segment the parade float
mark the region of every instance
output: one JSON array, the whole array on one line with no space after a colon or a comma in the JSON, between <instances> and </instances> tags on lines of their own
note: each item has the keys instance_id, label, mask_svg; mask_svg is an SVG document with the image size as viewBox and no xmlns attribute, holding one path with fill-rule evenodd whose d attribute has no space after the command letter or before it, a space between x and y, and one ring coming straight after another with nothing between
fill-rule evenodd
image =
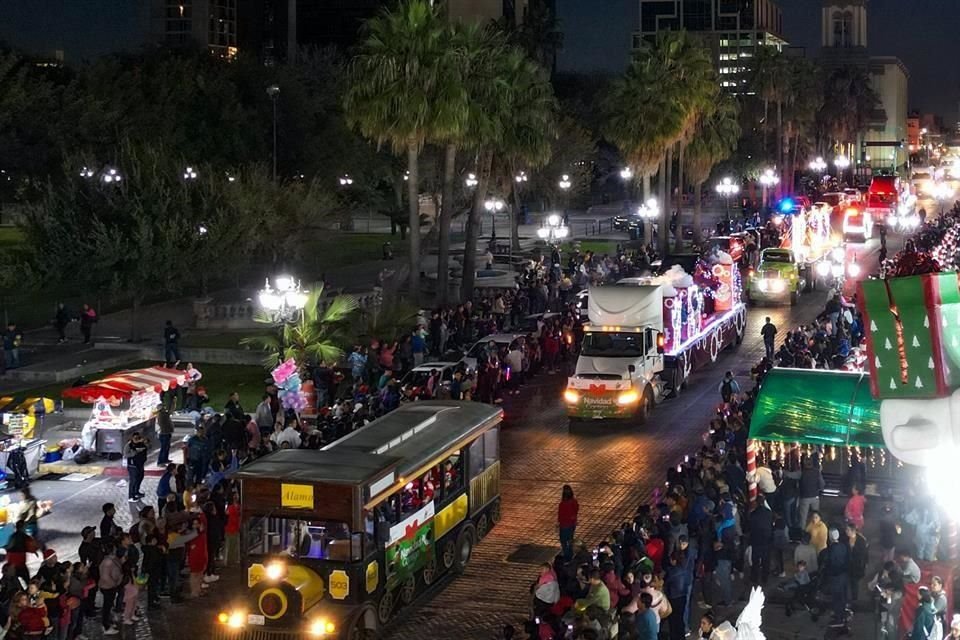
<instances>
[{"instance_id":1,"label":"parade float","mask_svg":"<svg viewBox=\"0 0 960 640\"><path fill-rule=\"evenodd\" d=\"M590 287L588 298L588 322L584 327L584 340L574 375L570 377L564 394L569 416L573 419L633 418L643 421L654 404L669 395L678 394L693 371L716 361L723 350L742 342L746 321L746 308L742 301L742 287L739 270L728 254L715 250L698 260L691 275L675 264L661 276L623 279L613 286Z\"/></svg>"}]
</instances>

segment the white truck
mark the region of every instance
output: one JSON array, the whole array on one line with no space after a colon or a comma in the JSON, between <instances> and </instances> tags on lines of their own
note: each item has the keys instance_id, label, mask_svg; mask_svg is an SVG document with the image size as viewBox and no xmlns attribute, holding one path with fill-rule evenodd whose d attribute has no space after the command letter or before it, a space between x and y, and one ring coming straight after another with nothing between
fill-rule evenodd
<instances>
[{"instance_id":1,"label":"white truck","mask_svg":"<svg viewBox=\"0 0 960 640\"><path fill-rule=\"evenodd\" d=\"M570 420L591 420L609 418L629 418L644 422L653 406L669 395L678 395L691 371L717 359L723 349L741 343L746 325L746 307L740 300L739 277L727 303L718 311L705 314L703 294L687 275L686 286L675 286L658 279L626 279L616 285L590 288L588 300L589 323L584 327L584 339L574 375L569 378L563 395Z\"/></svg>"}]
</instances>

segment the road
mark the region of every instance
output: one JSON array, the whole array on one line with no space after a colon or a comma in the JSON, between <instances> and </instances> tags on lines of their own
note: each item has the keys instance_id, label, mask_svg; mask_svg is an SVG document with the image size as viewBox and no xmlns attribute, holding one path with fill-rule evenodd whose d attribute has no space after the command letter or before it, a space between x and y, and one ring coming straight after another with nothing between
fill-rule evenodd
<instances>
[{"instance_id":1,"label":"road","mask_svg":"<svg viewBox=\"0 0 960 640\"><path fill-rule=\"evenodd\" d=\"M466 572L405 612L400 611L384 637L393 640L416 638L488 640L501 624L521 622L525 615L529 583L535 578L537 565L556 552L555 514L562 484L572 484L581 506L577 535L591 545L632 514L664 482L666 469L697 449L709 418L719 400L717 386L724 371L730 369L747 385L750 369L765 353L758 331L766 315L784 332L810 320L822 310L826 296L822 290L801 297L797 306L771 306L750 309L746 339L735 351L725 353L710 367L695 373L681 396L660 404L645 427L592 423L571 433L560 398L564 382L560 376L536 378L517 397L508 397L504 406L507 421L501 438L503 519L479 545ZM117 503L119 524L127 528L134 521L124 488L113 478L95 478L80 482L37 480L32 486L38 498L55 500L54 512L41 520L41 538L64 559L75 559L81 527L99 522L103 502ZM207 629L224 596L223 584L240 577L228 575L203 606L167 607L162 615L151 615L137 623L136 638L164 640L177 637L184 625ZM866 273L875 270L877 242L851 248ZM148 479L143 485L148 496L154 496L155 480ZM100 637L95 625L88 625L89 638Z\"/></svg>"}]
</instances>

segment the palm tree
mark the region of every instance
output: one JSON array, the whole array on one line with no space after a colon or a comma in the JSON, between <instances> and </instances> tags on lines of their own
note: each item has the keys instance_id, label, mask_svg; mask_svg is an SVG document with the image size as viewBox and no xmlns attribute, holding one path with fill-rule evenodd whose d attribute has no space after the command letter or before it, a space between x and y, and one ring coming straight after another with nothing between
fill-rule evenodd
<instances>
[{"instance_id":1,"label":"palm tree","mask_svg":"<svg viewBox=\"0 0 960 640\"><path fill-rule=\"evenodd\" d=\"M391 343L399 340L405 335L409 334L411 327L416 326L419 315L418 307L399 301L390 304L380 305L370 309L361 310L354 335L358 339L376 338Z\"/></svg>"},{"instance_id":2,"label":"palm tree","mask_svg":"<svg viewBox=\"0 0 960 640\"><path fill-rule=\"evenodd\" d=\"M446 83L456 50L451 44L451 32L436 7L428 0L405 0L392 10L387 10L366 23L366 36L350 66L348 86L344 96L344 107L348 122L364 136L381 143L388 143L396 153L405 153L407 162L408 213L410 254L409 295L415 301L419 294L420 255L419 184L418 160L420 151L425 142L432 139L443 139L460 128L463 119L462 96L456 83Z\"/></svg>"},{"instance_id":3,"label":"palm tree","mask_svg":"<svg viewBox=\"0 0 960 640\"><path fill-rule=\"evenodd\" d=\"M725 92L721 92L712 106L703 112L697 124L696 131L686 149L685 164L688 175L693 187L694 212L693 225L694 242L698 244L701 240L701 193L704 182L709 178L714 166L730 157L737 145L741 132L739 121L739 106L735 99Z\"/></svg>"},{"instance_id":4,"label":"palm tree","mask_svg":"<svg viewBox=\"0 0 960 640\"><path fill-rule=\"evenodd\" d=\"M308 292L303 309L296 320L290 323L284 322L276 335L257 335L242 339L240 344L252 346L269 352L264 361L266 367L276 365L278 354L281 360L293 358L301 369L312 363L336 363L343 354L343 348L349 341L350 320L358 307L356 298L346 295L337 296L324 307L320 307L324 288L320 283ZM275 319L261 310L254 318L257 323L276 325Z\"/></svg>"},{"instance_id":5,"label":"palm tree","mask_svg":"<svg viewBox=\"0 0 960 640\"><path fill-rule=\"evenodd\" d=\"M777 125L777 140L775 157L781 171L783 170L781 153L782 149L782 104L788 92L788 68L785 56L773 46L764 46L757 49L752 62L751 79L751 85L757 93L763 104L763 147L765 154L768 150L767 135L769 131L769 105L772 101L777 107L778 114Z\"/></svg>"},{"instance_id":6,"label":"palm tree","mask_svg":"<svg viewBox=\"0 0 960 640\"><path fill-rule=\"evenodd\" d=\"M669 94L659 88L669 86L670 78L648 50L644 50L638 58L632 62L624 75L613 82L602 103L604 119L601 131L606 138L617 145L625 161L643 178L645 197L650 176L658 170L673 136L682 128L681 114L675 109ZM665 231L666 225L661 223L661 229Z\"/></svg>"}]
</instances>

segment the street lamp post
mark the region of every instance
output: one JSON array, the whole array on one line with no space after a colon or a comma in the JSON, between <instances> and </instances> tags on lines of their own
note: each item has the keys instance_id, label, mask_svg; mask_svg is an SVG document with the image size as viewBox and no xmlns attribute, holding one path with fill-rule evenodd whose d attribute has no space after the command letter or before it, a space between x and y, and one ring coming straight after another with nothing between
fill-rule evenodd
<instances>
[{"instance_id":1,"label":"street lamp post","mask_svg":"<svg viewBox=\"0 0 960 640\"><path fill-rule=\"evenodd\" d=\"M944 203L955 195L952 187L945 182L938 182L933 189L933 195L939 204L939 214L942 218L944 207Z\"/></svg>"},{"instance_id":2,"label":"street lamp post","mask_svg":"<svg viewBox=\"0 0 960 640\"><path fill-rule=\"evenodd\" d=\"M280 331L280 340L279 361L283 362L285 349L284 326L298 321L307 303L308 295L301 287L300 281L288 276L277 276L272 285L269 278L265 279L265 287L258 292L258 300L260 305Z\"/></svg>"},{"instance_id":3,"label":"street lamp post","mask_svg":"<svg viewBox=\"0 0 960 640\"><path fill-rule=\"evenodd\" d=\"M567 194L572 185L569 174L563 174L561 178L558 182L558 187L562 190L564 199L563 220L564 224L567 224L569 219L567 210L568 204L568 198Z\"/></svg>"},{"instance_id":4,"label":"street lamp post","mask_svg":"<svg viewBox=\"0 0 960 640\"><path fill-rule=\"evenodd\" d=\"M717 193L724 198L726 206L726 220L727 230L729 233L730 217L730 209L729 205L731 197L739 192L740 188L730 177L724 177L715 187ZM677 233L680 233L679 228Z\"/></svg>"},{"instance_id":5,"label":"street lamp post","mask_svg":"<svg viewBox=\"0 0 960 640\"><path fill-rule=\"evenodd\" d=\"M496 214L502 211L505 207L505 203L498 198L492 198L485 201L484 206L485 210L491 213L492 228L491 241L496 241L496 229L495 224Z\"/></svg>"},{"instance_id":6,"label":"street lamp post","mask_svg":"<svg viewBox=\"0 0 960 640\"><path fill-rule=\"evenodd\" d=\"M272 101L273 123L272 131L273 151L273 181L277 182L277 108L280 89L278 85L271 85L267 87L266 92Z\"/></svg>"},{"instance_id":7,"label":"street lamp post","mask_svg":"<svg viewBox=\"0 0 960 640\"><path fill-rule=\"evenodd\" d=\"M630 201L630 182L634 175L632 168L627 166L619 171L620 178L623 180L624 186L624 193L625 201Z\"/></svg>"},{"instance_id":8,"label":"street lamp post","mask_svg":"<svg viewBox=\"0 0 960 640\"><path fill-rule=\"evenodd\" d=\"M846 175L846 171L850 164L850 159L843 155L839 155L834 158L834 163L839 173L841 180L841 184Z\"/></svg>"},{"instance_id":9,"label":"street lamp post","mask_svg":"<svg viewBox=\"0 0 960 640\"><path fill-rule=\"evenodd\" d=\"M187 166L184 171L183 176L184 181L192 181L198 179L198 174L196 170L191 166Z\"/></svg>"},{"instance_id":10,"label":"street lamp post","mask_svg":"<svg viewBox=\"0 0 960 640\"><path fill-rule=\"evenodd\" d=\"M766 208L768 204L767 200L768 196L768 189L780 183L780 178L775 174L773 168L766 168L759 178L762 188L762 207Z\"/></svg>"},{"instance_id":11,"label":"street lamp post","mask_svg":"<svg viewBox=\"0 0 960 640\"><path fill-rule=\"evenodd\" d=\"M557 244L562 240L569 236L569 230L561 217L555 214L551 214L546 219L543 226L537 230L537 236L552 246Z\"/></svg>"},{"instance_id":12,"label":"street lamp post","mask_svg":"<svg viewBox=\"0 0 960 640\"><path fill-rule=\"evenodd\" d=\"M820 187L820 183L824 172L827 168L827 164L822 157L818 156L810 162L808 166L810 170L818 174L818 188Z\"/></svg>"},{"instance_id":13,"label":"street lamp post","mask_svg":"<svg viewBox=\"0 0 960 640\"><path fill-rule=\"evenodd\" d=\"M645 203L641 204L638 210L638 214L644 222L644 243L648 245L652 243L653 239L652 234L654 221L659 217L660 213L658 202L655 198L649 198Z\"/></svg>"}]
</instances>

